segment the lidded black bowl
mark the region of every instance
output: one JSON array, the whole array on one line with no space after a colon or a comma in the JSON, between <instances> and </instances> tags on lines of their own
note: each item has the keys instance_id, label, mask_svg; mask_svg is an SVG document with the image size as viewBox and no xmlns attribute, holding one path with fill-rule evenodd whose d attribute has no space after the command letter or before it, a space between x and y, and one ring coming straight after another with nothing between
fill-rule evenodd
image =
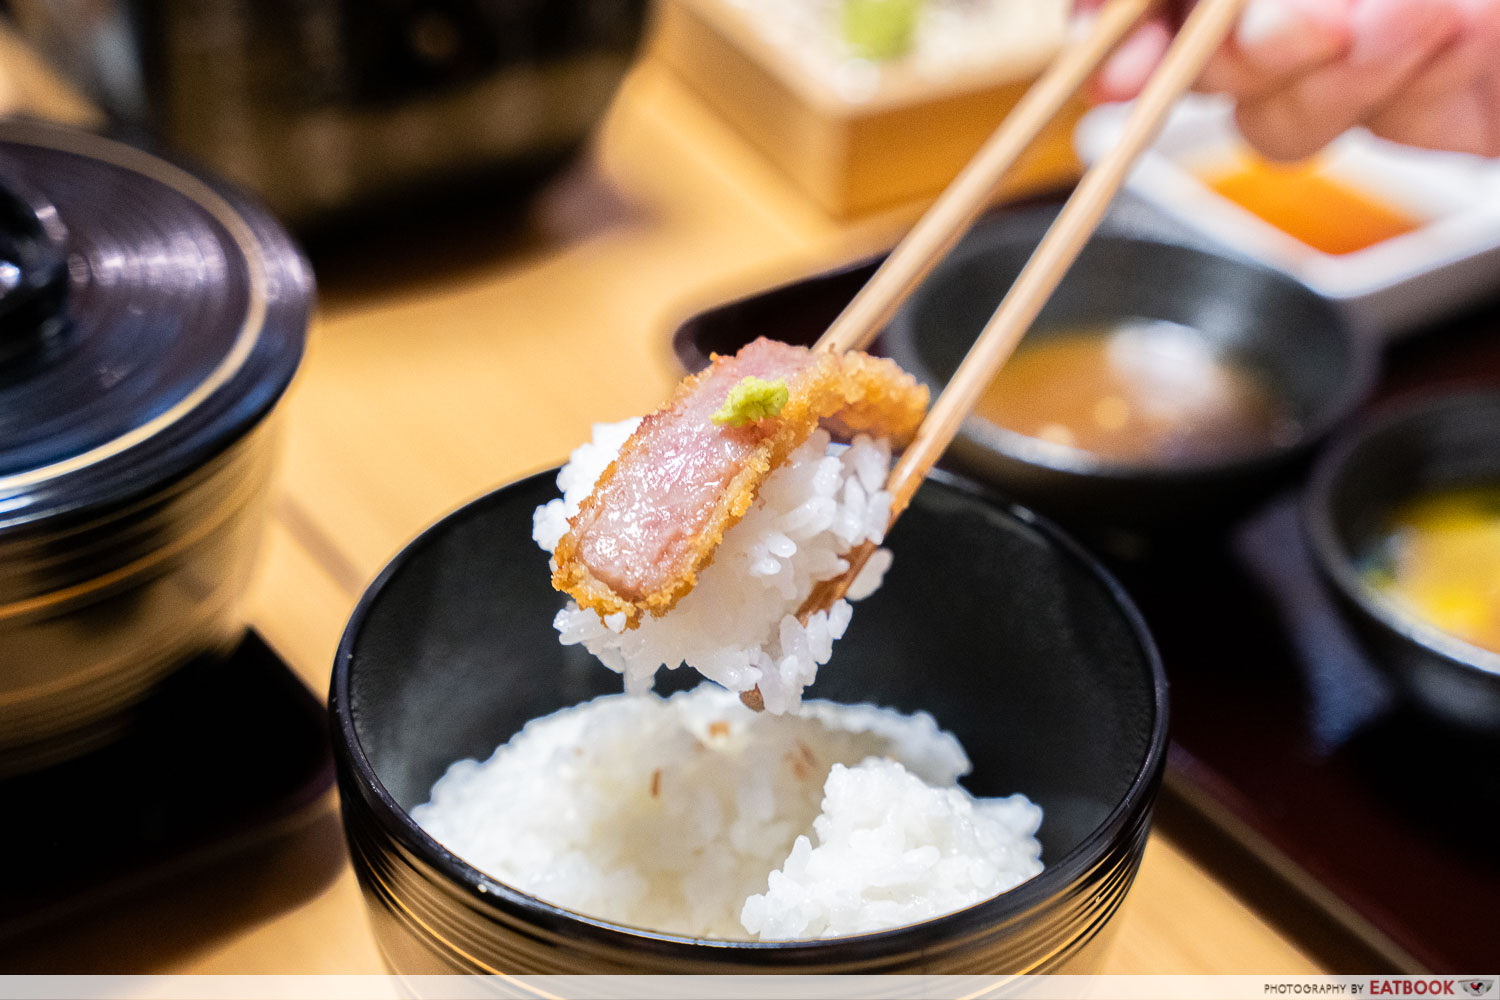
<instances>
[{"instance_id":1,"label":"lidded black bowl","mask_svg":"<svg viewBox=\"0 0 1500 1000\"><path fill-rule=\"evenodd\" d=\"M881 590L856 606L853 622L808 696L928 712L962 741L975 767L965 785L983 797L1023 792L1042 806L1043 873L1004 894L952 914L886 932L812 941L774 942L703 940L609 923L551 905L483 874L433 840L410 816L452 761L486 757L529 720L619 689L621 680L579 646L561 646L550 623L565 599L551 588L546 556L531 540L532 510L556 495L553 472L508 485L440 519L395 558L360 600L340 645L333 671L330 705L343 818L351 856L383 955L397 973L974 973L1088 971L1097 965L1113 917L1132 884L1144 848L1166 751L1166 681L1145 626L1119 588L1083 552L1033 515L941 473L924 484L888 539L896 561ZM679 669L657 684L691 686L697 675Z\"/></svg>"},{"instance_id":2,"label":"lidded black bowl","mask_svg":"<svg viewBox=\"0 0 1500 1000\"><path fill-rule=\"evenodd\" d=\"M264 423L300 361L312 294L312 273L276 222L240 195L148 153L98 136L33 123L0 121L0 774L29 770L108 741L152 683L191 658L226 648L238 631L234 605L248 578L274 447Z\"/></svg>"}]
</instances>

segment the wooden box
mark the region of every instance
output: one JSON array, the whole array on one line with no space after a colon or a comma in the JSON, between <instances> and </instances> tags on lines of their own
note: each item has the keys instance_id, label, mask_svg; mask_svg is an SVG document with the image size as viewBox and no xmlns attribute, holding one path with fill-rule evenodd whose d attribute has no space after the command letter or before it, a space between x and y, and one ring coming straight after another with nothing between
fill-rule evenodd
<instances>
[{"instance_id":1,"label":"wooden box","mask_svg":"<svg viewBox=\"0 0 1500 1000\"><path fill-rule=\"evenodd\" d=\"M1062 42L1062 25L1047 37L1019 39L987 66L938 79L894 66L882 67L879 85L863 100L846 97L765 36L748 12L724 0L661 0L659 45L663 59L698 93L806 193L832 215L847 217L934 195L956 174L1017 100ZM1081 101L1068 108L1041 137L1003 185L999 197L1011 197L1065 184L1076 178L1079 166L1071 148L1071 131L1084 110Z\"/></svg>"}]
</instances>

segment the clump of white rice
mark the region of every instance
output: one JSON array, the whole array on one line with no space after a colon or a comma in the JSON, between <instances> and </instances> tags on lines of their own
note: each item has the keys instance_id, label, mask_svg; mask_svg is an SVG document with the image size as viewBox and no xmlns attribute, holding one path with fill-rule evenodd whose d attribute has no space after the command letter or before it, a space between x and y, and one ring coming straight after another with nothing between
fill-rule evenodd
<instances>
[{"instance_id":1,"label":"clump of white rice","mask_svg":"<svg viewBox=\"0 0 1500 1000\"><path fill-rule=\"evenodd\" d=\"M842 556L863 541L881 542L890 517L891 497L884 487L890 466L889 443L861 435L848 446L835 443L820 429L768 477L750 511L726 533L711 565L699 575L698 585L665 616L645 618L635 629L626 629L623 615L605 617L570 602L553 620L563 644L581 643L607 666L623 675L628 693L649 691L657 669L685 664L734 692L758 687L767 711L777 714L793 711L853 617L848 601L840 600L802 625L794 615L817 582L834 578L849 568ZM593 441L576 449L557 477L563 497L536 509L533 536L541 547L552 553L573 515L639 422L594 425ZM874 553L848 592L849 600L860 600L877 589L892 560L887 549Z\"/></svg>"},{"instance_id":2,"label":"clump of white rice","mask_svg":"<svg viewBox=\"0 0 1500 1000\"><path fill-rule=\"evenodd\" d=\"M976 799L959 787L933 787L895 761L870 758L852 767L834 764L825 784L821 812L812 825L819 846L799 835L782 867L769 875L767 892L747 898L740 916L745 930L764 939L792 939L849 935L902 926L945 914L1007 891L1041 871L1040 845L1035 837L1042 810L1021 795L998 799Z\"/></svg>"},{"instance_id":3,"label":"clump of white rice","mask_svg":"<svg viewBox=\"0 0 1500 1000\"><path fill-rule=\"evenodd\" d=\"M725 939L819 937L886 929L958 909L1004 891L1040 872L1040 809L1018 794L1006 799L975 799L955 783L971 766L959 743L924 713L908 716L886 709L808 701L796 717L750 712L729 692L707 685L672 698L607 696L532 722L484 763L466 759L453 764L412 817L446 848L499 881L567 909L616 923L667 932Z\"/></svg>"}]
</instances>

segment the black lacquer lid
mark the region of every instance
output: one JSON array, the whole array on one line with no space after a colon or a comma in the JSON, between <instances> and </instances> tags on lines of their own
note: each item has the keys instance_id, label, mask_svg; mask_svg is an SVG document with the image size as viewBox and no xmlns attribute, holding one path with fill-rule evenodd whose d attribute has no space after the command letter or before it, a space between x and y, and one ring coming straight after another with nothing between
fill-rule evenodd
<instances>
[{"instance_id":1,"label":"black lacquer lid","mask_svg":"<svg viewBox=\"0 0 1500 1000\"><path fill-rule=\"evenodd\" d=\"M0 519L0 529L152 492L204 463L257 424L282 394L300 361L312 296L311 268L277 223L239 194L146 152L106 138L31 122L0 121Z\"/></svg>"}]
</instances>

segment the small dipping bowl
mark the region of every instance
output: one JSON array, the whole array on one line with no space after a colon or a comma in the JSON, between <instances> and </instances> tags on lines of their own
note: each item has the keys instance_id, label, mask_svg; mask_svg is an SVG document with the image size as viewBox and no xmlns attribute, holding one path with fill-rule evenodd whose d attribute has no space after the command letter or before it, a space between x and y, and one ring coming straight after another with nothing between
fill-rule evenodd
<instances>
[{"instance_id":1,"label":"small dipping bowl","mask_svg":"<svg viewBox=\"0 0 1500 1000\"><path fill-rule=\"evenodd\" d=\"M1315 559L1344 614L1374 660L1419 705L1445 719L1476 729L1500 734L1500 655L1456 638L1372 589L1362 577L1361 565L1395 510L1406 502L1445 488L1500 484L1500 391L1434 397L1388 410L1331 449L1316 467L1305 500L1305 520Z\"/></svg>"},{"instance_id":2,"label":"small dipping bowl","mask_svg":"<svg viewBox=\"0 0 1500 1000\"><path fill-rule=\"evenodd\" d=\"M943 917L880 933L794 943L704 940L617 925L552 906L475 870L427 835L408 815L455 759L486 758L530 720L622 688L620 680L580 647L561 647L550 623L564 599L550 587L546 556L531 540L532 509L557 495L554 470L506 486L442 518L397 555L360 600L339 646L329 701L345 832L379 946L397 973L1006 973L1092 969L1100 958L1110 921L1132 884L1145 844L1166 748L1167 686L1143 621L1114 582L1077 547L1028 512L997 501L977 487L942 476L925 484L888 539L897 559L881 590L856 607L853 624L809 693L818 698L927 711L962 741L975 766L965 785L978 796L1024 792L1046 810L1040 831L1045 871L1009 892ZM684 668L667 673L661 686L690 687L698 677Z\"/></svg>"},{"instance_id":3,"label":"small dipping bowl","mask_svg":"<svg viewBox=\"0 0 1500 1000\"><path fill-rule=\"evenodd\" d=\"M1208 250L1136 233L1128 223L1108 221L1086 248L1041 313L1019 351L1047 337L1134 320L1167 321L1207 339L1210 357L1227 360L1253 377L1292 420L1291 432L1223 455L1154 464L1111 460L1090 452L1043 441L971 414L949 450L951 459L1025 504L1080 528L1125 528L1157 534L1201 523L1219 525L1289 481L1313 448L1369 394L1377 368L1376 347L1347 323L1331 304L1289 277L1265 267ZM887 332L886 345L893 359L937 391L947 382L1056 216L1051 207L1009 214L975 230L911 298Z\"/></svg>"}]
</instances>

